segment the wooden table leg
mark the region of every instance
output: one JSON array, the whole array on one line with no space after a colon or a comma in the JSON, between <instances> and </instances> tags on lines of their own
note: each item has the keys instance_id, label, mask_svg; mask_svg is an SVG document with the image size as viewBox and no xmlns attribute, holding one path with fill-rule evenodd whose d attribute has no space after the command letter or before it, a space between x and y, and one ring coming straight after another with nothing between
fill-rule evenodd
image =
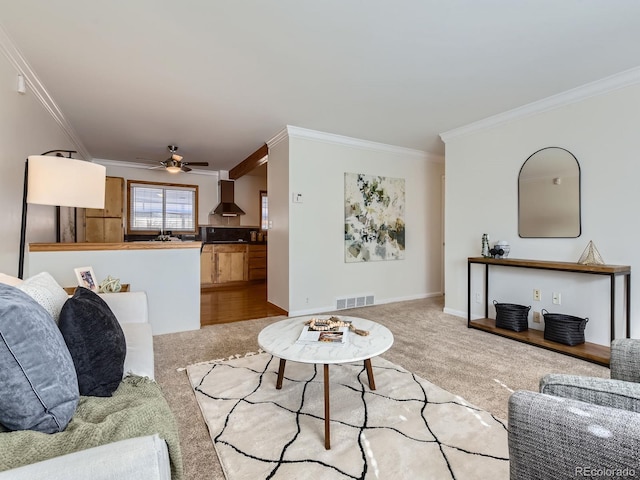
<instances>
[{"instance_id":1,"label":"wooden table leg","mask_svg":"<svg viewBox=\"0 0 640 480\"><path fill-rule=\"evenodd\" d=\"M369 386L371 390L376 390L374 376L372 368L371 359L365 359L364 362L367 372L368 379L369 383Z\"/></svg>"},{"instance_id":2,"label":"wooden table leg","mask_svg":"<svg viewBox=\"0 0 640 480\"><path fill-rule=\"evenodd\" d=\"M328 450L330 449L330 410L329 387L329 365L324 363L324 393L325 415L325 449Z\"/></svg>"},{"instance_id":3,"label":"wooden table leg","mask_svg":"<svg viewBox=\"0 0 640 480\"><path fill-rule=\"evenodd\" d=\"M283 380L286 361L287 360L281 359L280 358L279 365L278 374L277 378L276 389L281 389L282 387Z\"/></svg>"}]
</instances>

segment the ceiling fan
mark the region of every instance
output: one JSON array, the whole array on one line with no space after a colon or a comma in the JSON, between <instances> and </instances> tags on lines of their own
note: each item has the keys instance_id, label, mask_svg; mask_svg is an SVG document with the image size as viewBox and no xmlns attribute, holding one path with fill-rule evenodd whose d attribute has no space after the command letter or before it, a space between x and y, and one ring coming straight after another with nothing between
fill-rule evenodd
<instances>
[{"instance_id":1,"label":"ceiling fan","mask_svg":"<svg viewBox=\"0 0 640 480\"><path fill-rule=\"evenodd\" d=\"M167 147L171 153L171 157L163 161L160 161L160 163L167 171L171 173L188 172L192 170L188 165L197 166L207 166L210 164L207 162L187 162L183 161L183 157L176 154L178 147L174 145L170 145Z\"/></svg>"}]
</instances>

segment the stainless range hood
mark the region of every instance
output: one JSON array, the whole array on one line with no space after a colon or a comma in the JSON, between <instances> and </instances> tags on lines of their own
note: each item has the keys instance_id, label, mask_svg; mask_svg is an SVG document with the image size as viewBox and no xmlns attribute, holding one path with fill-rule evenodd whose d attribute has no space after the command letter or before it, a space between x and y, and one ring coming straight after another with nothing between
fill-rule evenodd
<instances>
[{"instance_id":1,"label":"stainless range hood","mask_svg":"<svg viewBox=\"0 0 640 480\"><path fill-rule=\"evenodd\" d=\"M220 215L224 217L233 217L246 214L243 210L234 203L234 181L230 180L219 180L220 192L220 202L217 207L211 211L211 214Z\"/></svg>"}]
</instances>

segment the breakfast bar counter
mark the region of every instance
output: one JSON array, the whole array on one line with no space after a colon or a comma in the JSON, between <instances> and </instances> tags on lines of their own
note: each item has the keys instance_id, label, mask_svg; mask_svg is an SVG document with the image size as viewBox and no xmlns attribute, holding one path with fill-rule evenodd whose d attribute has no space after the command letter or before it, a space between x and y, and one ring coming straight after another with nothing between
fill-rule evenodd
<instances>
[{"instance_id":1,"label":"breakfast bar counter","mask_svg":"<svg viewBox=\"0 0 640 480\"><path fill-rule=\"evenodd\" d=\"M130 284L133 290L143 291L147 292L149 317L154 335L200 329L200 253L201 241L144 241L140 242L106 243L34 243L29 245L25 271L29 277L44 271L48 272L62 285L76 285L77 281L74 269L80 267L91 267L95 274L97 283L101 282L108 276L119 279L123 284Z\"/></svg>"},{"instance_id":2,"label":"breakfast bar counter","mask_svg":"<svg viewBox=\"0 0 640 480\"><path fill-rule=\"evenodd\" d=\"M52 252L75 251L117 250L145 250L168 249L187 249L191 248L200 249L202 242L194 241L169 241L165 242L159 241L139 241L135 242L99 243L33 243L29 244L29 252Z\"/></svg>"}]
</instances>

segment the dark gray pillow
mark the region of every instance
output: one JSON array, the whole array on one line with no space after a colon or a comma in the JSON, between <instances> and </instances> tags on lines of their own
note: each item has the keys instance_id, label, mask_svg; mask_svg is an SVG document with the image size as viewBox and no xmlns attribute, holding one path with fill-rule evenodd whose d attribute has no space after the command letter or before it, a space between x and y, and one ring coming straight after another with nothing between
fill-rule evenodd
<instances>
[{"instance_id":1,"label":"dark gray pillow","mask_svg":"<svg viewBox=\"0 0 640 480\"><path fill-rule=\"evenodd\" d=\"M59 326L74 363L78 379L80 395L88 396L109 397L116 390L122 380L126 348L126 344L124 334L115 316L105 302L94 292L83 287L78 287L73 296L67 300L60 313Z\"/></svg>"},{"instance_id":2,"label":"dark gray pillow","mask_svg":"<svg viewBox=\"0 0 640 480\"><path fill-rule=\"evenodd\" d=\"M34 430L46 433L53 433L63 431L75 412L79 398L77 379L72 359L58 328L50 314L26 293L14 287L0 284L0 423L10 430Z\"/></svg>"}]
</instances>

